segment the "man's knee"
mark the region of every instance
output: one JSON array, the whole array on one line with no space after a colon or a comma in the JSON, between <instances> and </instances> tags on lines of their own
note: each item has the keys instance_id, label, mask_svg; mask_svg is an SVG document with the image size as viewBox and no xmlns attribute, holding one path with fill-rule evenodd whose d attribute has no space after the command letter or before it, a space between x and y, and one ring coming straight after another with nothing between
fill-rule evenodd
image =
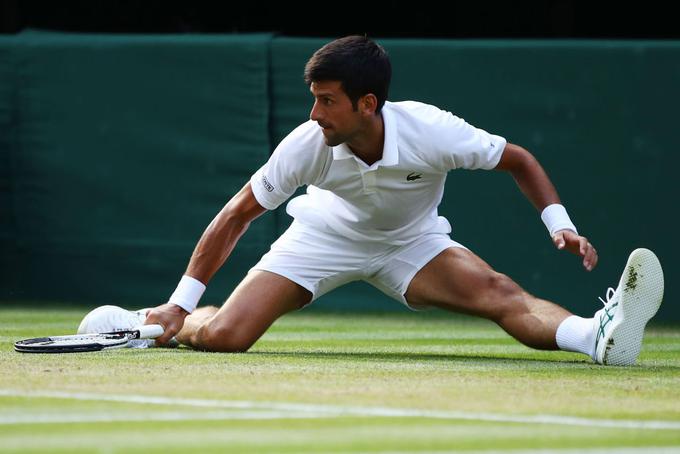
<instances>
[{"instance_id":1,"label":"man's knee","mask_svg":"<svg viewBox=\"0 0 680 454\"><path fill-rule=\"evenodd\" d=\"M487 278L488 285L487 286L487 291L496 297L512 297L516 296L522 292L522 289L510 278L507 275L493 271Z\"/></svg>"},{"instance_id":2,"label":"man's knee","mask_svg":"<svg viewBox=\"0 0 680 454\"><path fill-rule=\"evenodd\" d=\"M209 320L204 322L197 332L195 345L198 349L215 352L245 352L254 344L257 339L240 330L235 326L231 326L223 322L217 323L213 320Z\"/></svg>"},{"instance_id":3,"label":"man's knee","mask_svg":"<svg viewBox=\"0 0 680 454\"><path fill-rule=\"evenodd\" d=\"M498 321L509 314L514 312L523 310L524 290L510 278L506 275L492 271L487 278L487 282L484 291L482 292L485 305L489 309L488 318Z\"/></svg>"}]
</instances>

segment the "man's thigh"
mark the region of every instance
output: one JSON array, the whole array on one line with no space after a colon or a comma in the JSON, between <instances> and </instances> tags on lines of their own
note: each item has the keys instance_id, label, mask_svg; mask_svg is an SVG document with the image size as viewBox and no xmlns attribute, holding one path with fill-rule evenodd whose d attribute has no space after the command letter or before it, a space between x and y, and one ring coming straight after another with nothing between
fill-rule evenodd
<instances>
[{"instance_id":1,"label":"man's thigh","mask_svg":"<svg viewBox=\"0 0 680 454\"><path fill-rule=\"evenodd\" d=\"M516 285L505 276L496 272L485 262L469 250L462 248L452 247L443 251L433 259L418 272L411 281L405 295L406 300L410 305L419 306L432 306L454 311L493 318L495 300L491 302L487 296L491 294L498 295L499 290L504 290L499 286L511 286L510 291L514 291Z\"/></svg>"}]
</instances>

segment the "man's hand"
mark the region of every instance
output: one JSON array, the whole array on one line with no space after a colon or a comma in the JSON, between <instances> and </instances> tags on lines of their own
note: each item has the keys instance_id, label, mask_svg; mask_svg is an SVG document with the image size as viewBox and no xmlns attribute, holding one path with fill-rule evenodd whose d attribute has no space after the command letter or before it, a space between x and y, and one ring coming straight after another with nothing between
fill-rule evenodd
<instances>
[{"instance_id":1,"label":"man's hand","mask_svg":"<svg viewBox=\"0 0 680 454\"><path fill-rule=\"evenodd\" d=\"M147 314L145 324L160 324L164 329L164 334L155 340L160 345L166 344L168 341L180 331L184 323L184 319L189 313L180 307L174 304L167 303L150 310Z\"/></svg>"},{"instance_id":2,"label":"man's hand","mask_svg":"<svg viewBox=\"0 0 680 454\"><path fill-rule=\"evenodd\" d=\"M583 265L589 272L597 265L598 259L597 251L589 241L584 237L577 234L570 230L559 230L553 237L553 241L556 247L561 250L565 249L574 254L583 257Z\"/></svg>"}]
</instances>

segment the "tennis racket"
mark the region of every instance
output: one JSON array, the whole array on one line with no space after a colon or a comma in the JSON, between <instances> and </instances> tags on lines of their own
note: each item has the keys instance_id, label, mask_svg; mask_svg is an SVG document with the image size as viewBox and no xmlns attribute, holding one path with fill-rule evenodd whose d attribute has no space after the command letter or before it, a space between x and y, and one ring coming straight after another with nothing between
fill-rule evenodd
<instances>
[{"instance_id":1,"label":"tennis racket","mask_svg":"<svg viewBox=\"0 0 680 454\"><path fill-rule=\"evenodd\" d=\"M165 329L160 325L143 325L133 330L103 333L57 336L27 339L18 341L14 344L15 351L25 353L65 353L88 352L106 350L120 348L124 348L130 340L156 338L162 335Z\"/></svg>"}]
</instances>

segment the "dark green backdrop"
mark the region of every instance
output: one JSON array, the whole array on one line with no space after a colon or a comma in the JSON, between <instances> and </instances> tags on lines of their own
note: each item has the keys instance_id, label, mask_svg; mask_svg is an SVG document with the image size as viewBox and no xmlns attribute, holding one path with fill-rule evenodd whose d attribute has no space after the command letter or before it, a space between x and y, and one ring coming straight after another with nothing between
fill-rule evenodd
<instances>
[{"instance_id":1,"label":"dark green backdrop","mask_svg":"<svg viewBox=\"0 0 680 454\"><path fill-rule=\"evenodd\" d=\"M0 298L5 301L58 300L150 306L164 302L182 273L197 238L216 212L264 161L277 142L307 117L312 100L301 78L302 68L313 51L328 40L283 38L265 35L183 36L109 36L28 32L0 40ZM555 251L537 214L506 175L494 172L452 171L441 210L454 224L454 237L534 293L556 301L583 315L592 313L608 286L615 287L629 251L642 246L655 250L665 268L667 290L660 320L680 320L672 279L678 273L678 241L674 235L677 187L674 176L680 139L675 131L680 94L680 42L626 41L472 41L380 40L392 57L394 72L391 101L411 99L432 103L531 150L548 170L578 228L599 248L601 264L593 273L585 273L575 257ZM256 221L211 285L202 303L219 303L289 221L283 208ZM321 298L317 305L369 310L399 307L368 286L355 284Z\"/></svg>"}]
</instances>

